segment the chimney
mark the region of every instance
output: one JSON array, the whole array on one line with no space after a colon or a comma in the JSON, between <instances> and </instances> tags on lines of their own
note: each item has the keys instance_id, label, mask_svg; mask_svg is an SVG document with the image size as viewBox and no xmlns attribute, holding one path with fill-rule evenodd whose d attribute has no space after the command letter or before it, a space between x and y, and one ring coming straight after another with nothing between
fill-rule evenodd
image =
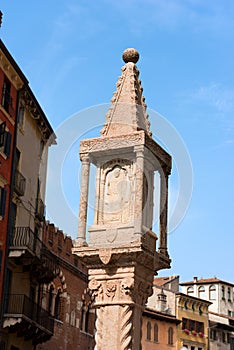
<instances>
[{"instance_id":1,"label":"chimney","mask_svg":"<svg viewBox=\"0 0 234 350\"><path fill-rule=\"evenodd\" d=\"M196 277L192 278L194 279L194 283L197 283L198 278Z\"/></svg>"},{"instance_id":2,"label":"chimney","mask_svg":"<svg viewBox=\"0 0 234 350\"><path fill-rule=\"evenodd\" d=\"M167 304L167 298L166 294L164 294L163 288L160 294L158 294L157 310L160 312L165 312Z\"/></svg>"}]
</instances>

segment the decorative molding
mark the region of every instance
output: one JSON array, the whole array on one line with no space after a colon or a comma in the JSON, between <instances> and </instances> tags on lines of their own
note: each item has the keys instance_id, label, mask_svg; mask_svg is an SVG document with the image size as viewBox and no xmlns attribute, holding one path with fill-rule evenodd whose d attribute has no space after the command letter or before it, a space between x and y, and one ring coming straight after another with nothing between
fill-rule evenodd
<instances>
[{"instance_id":1,"label":"decorative molding","mask_svg":"<svg viewBox=\"0 0 234 350\"><path fill-rule=\"evenodd\" d=\"M95 346L94 350L102 350L102 343L103 333L102 331L103 327L103 323L104 307L101 307L97 309L96 314L95 330L96 330L95 335Z\"/></svg>"},{"instance_id":2,"label":"decorative molding","mask_svg":"<svg viewBox=\"0 0 234 350\"><path fill-rule=\"evenodd\" d=\"M129 350L131 349L132 335L132 330L133 324L132 320L133 312L132 308L128 305L126 305L122 307L121 321L121 325L120 327L121 331L120 342L120 349L123 350Z\"/></svg>"},{"instance_id":3,"label":"decorative molding","mask_svg":"<svg viewBox=\"0 0 234 350\"><path fill-rule=\"evenodd\" d=\"M80 142L80 154L86 153L89 152L96 152L110 150L114 150L132 147L140 144L144 144L145 140L145 135L144 131L140 131L138 132L133 132L132 134L122 135L114 137L110 137L96 138L84 140Z\"/></svg>"},{"instance_id":4,"label":"decorative molding","mask_svg":"<svg viewBox=\"0 0 234 350\"><path fill-rule=\"evenodd\" d=\"M110 262L112 254L111 248L102 248L104 249L99 249L99 257L102 262L106 265Z\"/></svg>"}]
</instances>

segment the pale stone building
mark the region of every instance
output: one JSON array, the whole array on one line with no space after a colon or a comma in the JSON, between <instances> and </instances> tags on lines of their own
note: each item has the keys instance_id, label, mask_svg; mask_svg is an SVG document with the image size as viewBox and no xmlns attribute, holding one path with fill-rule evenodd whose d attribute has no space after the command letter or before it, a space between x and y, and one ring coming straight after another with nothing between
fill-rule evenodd
<instances>
[{"instance_id":1,"label":"pale stone building","mask_svg":"<svg viewBox=\"0 0 234 350\"><path fill-rule=\"evenodd\" d=\"M210 349L213 350L219 349L226 350L234 350L234 297L233 290L234 284L226 281L221 280L215 277L206 279L194 277L192 281L181 283L182 291L188 295L193 296L211 301L209 308L209 331Z\"/></svg>"}]
</instances>

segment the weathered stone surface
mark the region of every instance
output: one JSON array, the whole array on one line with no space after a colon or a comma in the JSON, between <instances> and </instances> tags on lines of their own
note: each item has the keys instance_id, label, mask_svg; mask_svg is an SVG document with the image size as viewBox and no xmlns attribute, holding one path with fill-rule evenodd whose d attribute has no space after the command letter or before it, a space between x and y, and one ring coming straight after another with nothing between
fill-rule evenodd
<instances>
[{"instance_id":1,"label":"weathered stone surface","mask_svg":"<svg viewBox=\"0 0 234 350\"><path fill-rule=\"evenodd\" d=\"M171 168L171 156L152 139L140 80L138 78L139 72L134 64L137 60L137 53L131 49L124 53L124 58L127 63L122 69L122 74L117 84L117 90L112 99L112 104L106 116L106 122L99 138L83 140L80 145L80 156L82 163L81 197L78 236L74 246L73 253L78 255L87 266L89 271L89 287L97 313L95 341L96 345L95 350L141 350L141 324L142 314L147 298L151 295L154 274L159 270L170 266L170 261L167 250L167 212L168 178ZM86 220L87 216L89 163L93 163L96 167L96 198L94 222L89 228L89 241L86 247ZM155 170L159 172L161 181L160 204L160 214L158 218L160 222L159 247L156 247L157 235L152 231L153 221L154 179Z\"/></svg>"}]
</instances>

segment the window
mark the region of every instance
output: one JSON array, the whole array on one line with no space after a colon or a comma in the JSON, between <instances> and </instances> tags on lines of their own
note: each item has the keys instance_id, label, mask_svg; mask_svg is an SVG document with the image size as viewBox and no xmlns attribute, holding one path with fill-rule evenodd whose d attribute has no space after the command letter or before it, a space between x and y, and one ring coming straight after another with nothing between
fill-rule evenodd
<instances>
[{"instance_id":1,"label":"window","mask_svg":"<svg viewBox=\"0 0 234 350\"><path fill-rule=\"evenodd\" d=\"M173 329L171 326L168 330L168 345L173 345Z\"/></svg>"},{"instance_id":2,"label":"window","mask_svg":"<svg viewBox=\"0 0 234 350\"><path fill-rule=\"evenodd\" d=\"M189 325L188 322L189 320L185 318L183 318L182 321L182 329L184 330L185 329L189 329Z\"/></svg>"},{"instance_id":3,"label":"window","mask_svg":"<svg viewBox=\"0 0 234 350\"><path fill-rule=\"evenodd\" d=\"M61 289L58 289L55 299L54 315L55 318L58 319L60 318L61 306L61 293L62 295Z\"/></svg>"},{"instance_id":4,"label":"window","mask_svg":"<svg viewBox=\"0 0 234 350\"><path fill-rule=\"evenodd\" d=\"M154 342L158 342L158 326L156 322L154 325Z\"/></svg>"},{"instance_id":5,"label":"window","mask_svg":"<svg viewBox=\"0 0 234 350\"><path fill-rule=\"evenodd\" d=\"M211 285L209 288L209 300L216 300L216 286L215 285Z\"/></svg>"},{"instance_id":6,"label":"window","mask_svg":"<svg viewBox=\"0 0 234 350\"><path fill-rule=\"evenodd\" d=\"M198 289L198 297L200 298L204 298L205 294L205 287L204 286L200 286Z\"/></svg>"},{"instance_id":7,"label":"window","mask_svg":"<svg viewBox=\"0 0 234 350\"><path fill-rule=\"evenodd\" d=\"M217 340L217 335L216 330L212 330L211 328L210 333L210 339L214 341Z\"/></svg>"},{"instance_id":8,"label":"window","mask_svg":"<svg viewBox=\"0 0 234 350\"><path fill-rule=\"evenodd\" d=\"M2 122L0 125L0 146L1 148L4 144L4 140L6 127L6 122Z\"/></svg>"},{"instance_id":9,"label":"window","mask_svg":"<svg viewBox=\"0 0 234 350\"><path fill-rule=\"evenodd\" d=\"M23 128L24 120L24 116L25 110L24 106L21 105L19 109L18 116L18 125L22 128Z\"/></svg>"},{"instance_id":10,"label":"window","mask_svg":"<svg viewBox=\"0 0 234 350\"><path fill-rule=\"evenodd\" d=\"M147 322L147 338L146 336L147 340L151 341L149 340L151 340L151 323L149 322Z\"/></svg>"},{"instance_id":11,"label":"window","mask_svg":"<svg viewBox=\"0 0 234 350\"><path fill-rule=\"evenodd\" d=\"M191 350L195 350L195 346L191 346Z\"/></svg>"},{"instance_id":12,"label":"window","mask_svg":"<svg viewBox=\"0 0 234 350\"><path fill-rule=\"evenodd\" d=\"M12 137L11 133L5 130L4 134L1 134L0 139L0 147L1 147L3 152L6 156L7 157L11 156L10 155L11 147L11 141Z\"/></svg>"},{"instance_id":13,"label":"window","mask_svg":"<svg viewBox=\"0 0 234 350\"><path fill-rule=\"evenodd\" d=\"M192 331L196 331L198 334L199 332L204 333L204 323L202 322L197 321L185 318L182 318L182 330L186 330L185 329Z\"/></svg>"},{"instance_id":14,"label":"window","mask_svg":"<svg viewBox=\"0 0 234 350\"><path fill-rule=\"evenodd\" d=\"M225 343L226 343L226 334L223 330L222 335L222 342Z\"/></svg>"},{"instance_id":15,"label":"window","mask_svg":"<svg viewBox=\"0 0 234 350\"><path fill-rule=\"evenodd\" d=\"M12 99L10 93L11 88L11 84L9 80L5 77L3 86L2 97L2 105L7 112L9 112L9 110L12 105Z\"/></svg>"},{"instance_id":16,"label":"window","mask_svg":"<svg viewBox=\"0 0 234 350\"><path fill-rule=\"evenodd\" d=\"M5 216L6 200L7 190L5 188L1 187L0 188L0 217L4 218L3 217Z\"/></svg>"},{"instance_id":17,"label":"window","mask_svg":"<svg viewBox=\"0 0 234 350\"><path fill-rule=\"evenodd\" d=\"M221 289L222 299L225 299L225 288L223 285Z\"/></svg>"},{"instance_id":18,"label":"window","mask_svg":"<svg viewBox=\"0 0 234 350\"><path fill-rule=\"evenodd\" d=\"M200 333L198 332L204 333L204 324L205 323L201 322L196 321L195 324L195 328L196 332L197 332Z\"/></svg>"},{"instance_id":19,"label":"window","mask_svg":"<svg viewBox=\"0 0 234 350\"><path fill-rule=\"evenodd\" d=\"M229 286L228 288L228 293L227 291L228 295L228 301L231 301L231 290Z\"/></svg>"},{"instance_id":20,"label":"window","mask_svg":"<svg viewBox=\"0 0 234 350\"><path fill-rule=\"evenodd\" d=\"M194 292L194 287L188 287L187 289L187 293L188 295L192 295Z\"/></svg>"},{"instance_id":21,"label":"window","mask_svg":"<svg viewBox=\"0 0 234 350\"><path fill-rule=\"evenodd\" d=\"M54 291L54 287L55 286L51 285L49 290L49 294L48 307L48 311L51 315L52 313L52 309L53 299Z\"/></svg>"},{"instance_id":22,"label":"window","mask_svg":"<svg viewBox=\"0 0 234 350\"><path fill-rule=\"evenodd\" d=\"M195 321L193 320L189 320L189 330L192 330L190 331L195 330L196 326L195 328Z\"/></svg>"}]
</instances>

